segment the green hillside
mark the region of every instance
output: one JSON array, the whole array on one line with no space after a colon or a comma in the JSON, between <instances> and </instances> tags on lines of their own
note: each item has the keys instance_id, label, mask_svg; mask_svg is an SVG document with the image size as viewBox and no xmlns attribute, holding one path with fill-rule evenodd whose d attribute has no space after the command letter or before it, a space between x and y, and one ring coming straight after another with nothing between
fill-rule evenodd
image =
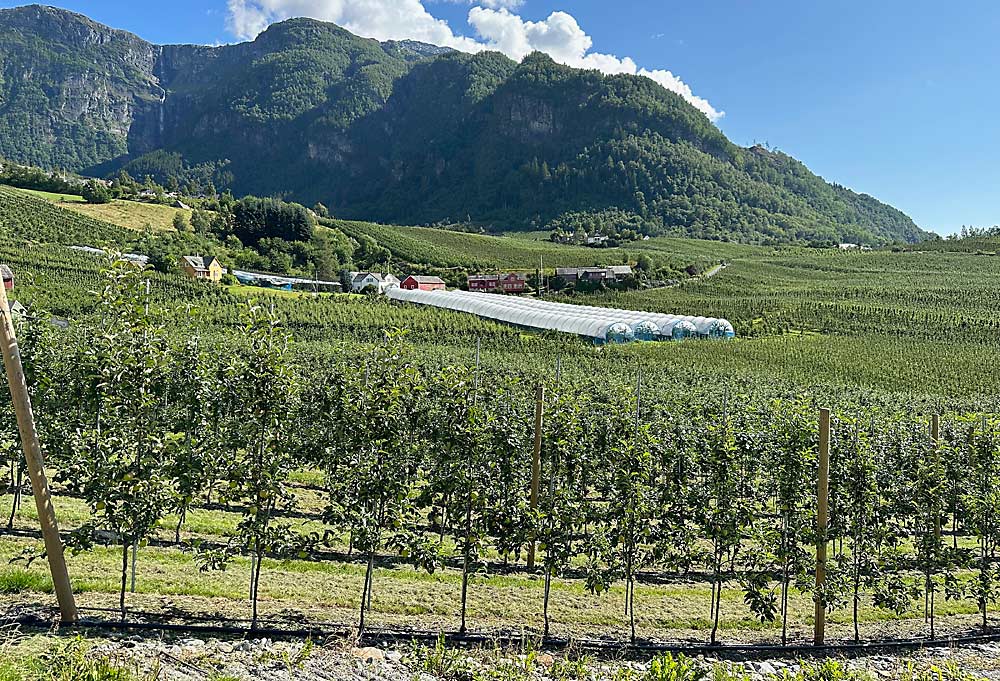
<instances>
[{"instance_id":1,"label":"green hillside","mask_svg":"<svg viewBox=\"0 0 1000 681\"><path fill-rule=\"evenodd\" d=\"M402 224L473 223L491 231L538 230L567 221L596 230L614 216L638 225L646 235L692 237L760 244L861 242L875 244L918 241L926 235L903 213L868 196L830 184L787 155L759 147L739 148L687 101L646 78L571 69L535 53L519 64L497 53L465 54L413 43L381 43L356 36L335 25L300 18L273 25L252 42L218 47L158 46L60 9L32 6L0 11L0 157L105 176L124 170L139 178L150 175L164 183L288 198L310 205L321 200L339 217Z\"/></svg>"},{"instance_id":2,"label":"green hillside","mask_svg":"<svg viewBox=\"0 0 1000 681\"><path fill-rule=\"evenodd\" d=\"M392 252L395 259L403 262L429 265L442 268L459 268L475 270L533 270L541 266L548 270L557 267L593 266L634 262L642 254L650 255L660 266L680 269L692 264L714 264L738 255L756 252L755 248L735 244L663 237L659 237L632 244L625 248L600 249L558 244L515 233L498 236L465 233L435 228L393 226L362 222L336 220L327 223L356 239L369 237Z\"/></svg>"}]
</instances>

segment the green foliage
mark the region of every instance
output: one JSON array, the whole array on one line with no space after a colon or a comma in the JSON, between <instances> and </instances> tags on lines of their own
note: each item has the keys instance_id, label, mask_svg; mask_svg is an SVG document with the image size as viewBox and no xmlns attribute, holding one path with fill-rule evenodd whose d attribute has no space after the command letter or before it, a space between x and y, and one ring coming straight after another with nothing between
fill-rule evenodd
<instances>
[{"instance_id":1,"label":"green foliage","mask_svg":"<svg viewBox=\"0 0 1000 681\"><path fill-rule=\"evenodd\" d=\"M644 676L643 681L701 681L708 676L707 672L695 661L681 655L675 657L668 653L652 659L649 669Z\"/></svg>"},{"instance_id":2,"label":"green foliage","mask_svg":"<svg viewBox=\"0 0 1000 681\"><path fill-rule=\"evenodd\" d=\"M586 302L687 311L717 310L750 329L759 316L760 337L729 343L655 344L596 349L572 339L528 334L469 316L354 296L265 298L268 315L249 328L242 298L174 275L150 272L149 315L135 306L135 289L116 306L87 294L105 289L100 260L58 245L85 231L68 212L54 209L51 223L34 217L34 206L0 190L12 245L0 246L0 258L17 272L17 295L38 314L48 334L26 325L24 339L36 410L53 468L75 472L93 458L113 472L142 446L164 460L142 455L147 484L112 477L106 489L122 495L105 508L142 510L129 499L134 489L148 489L158 508L180 514L203 503L207 494L241 514L244 524L216 566L240 550L254 555L257 583L270 557L312 554L337 538L296 536L280 517L298 508L287 481L293 467L329 465L328 488L338 529L348 529L364 552L381 531L381 552L403 555L420 569L437 569L446 559L462 565L468 592L493 560L522 561L527 541L539 536L539 561L549 573L576 576L563 566L587 566L601 589L636 572L699 573L714 585L711 613L745 607L722 593L743 586L757 615L782 615L779 593L795 583L814 500L812 464L816 406L834 408L833 559L841 580L825 597L830 608L849 606L858 575L861 607L913 612L925 590L957 600L952 609L994 608L993 542L996 430L994 389L997 373L981 360L995 349L995 277L989 259L965 255L770 249L659 239L637 245L639 254L672 247L686 258L724 254L732 262L718 277L673 289L597 295ZM547 382L541 502L536 513L526 506L530 473L532 386ZM964 547L934 540L935 518L956 522ZM942 443L929 448L926 413L945 412ZM407 328L412 349L382 342L385 327ZM632 392L638 363L647 387L637 416ZM44 308L73 318L67 330L48 328ZM113 448L79 440L94 433L97 415ZM629 598L641 628L644 603L641 582ZM856 546L876 555L856 571L852 559ZM263 440L267 463L255 483L257 447ZM146 422L140 407L153 397L157 408ZM108 531L100 538L111 545L129 542ZM151 444L176 433L168 449ZM106 517L94 504L94 523ZM139 395L130 406L121 395Z\"/></svg>"},{"instance_id":3,"label":"green foliage","mask_svg":"<svg viewBox=\"0 0 1000 681\"><path fill-rule=\"evenodd\" d=\"M793 672L785 672L781 678L785 681L870 681L871 675L864 671L850 668L841 661L829 659L818 663L805 663Z\"/></svg>"},{"instance_id":4,"label":"green foliage","mask_svg":"<svg viewBox=\"0 0 1000 681\"><path fill-rule=\"evenodd\" d=\"M0 185L5 185L27 189L59 193L75 194L80 192L80 185L70 182L58 173L46 172L37 167L26 166L5 162L0 158Z\"/></svg>"},{"instance_id":5,"label":"green foliage","mask_svg":"<svg viewBox=\"0 0 1000 681\"><path fill-rule=\"evenodd\" d=\"M54 590L51 579L45 576L19 568L8 567L0 571L0 594L21 594L34 592L41 593L50 593Z\"/></svg>"},{"instance_id":6,"label":"green foliage","mask_svg":"<svg viewBox=\"0 0 1000 681\"><path fill-rule=\"evenodd\" d=\"M152 681L158 677L157 664L151 672L145 673L133 662L94 652L92 643L78 637L66 640L56 639L46 642L46 646L39 651L32 641L10 645L0 645L0 678L4 681Z\"/></svg>"},{"instance_id":7,"label":"green foliage","mask_svg":"<svg viewBox=\"0 0 1000 681\"><path fill-rule=\"evenodd\" d=\"M826 183L786 156L758 148L743 150L732 145L703 115L674 94L645 79L578 71L558 65L542 55L532 55L507 75L479 108L457 99L480 58L441 58L422 69L415 68L398 82L390 107L375 120L410 132L409 144L379 149L401 171L389 180L372 167L360 192L343 190L335 196L341 214L372 217L383 221L472 222L503 228L539 229L545 225L590 223L593 231L622 229L620 215L642 226L643 232L760 243L832 243L854 237L868 243L918 239L922 235L908 218L890 208ZM439 142L459 124L473 131L465 138ZM444 80L461 84L440 98ZM456 74L456 61L465 66Z\"/></svg>"},{"instance_id":8,"label":"green foliage","mask_svg":"<svg viewBox=\"0 0 1000 681\"><path fill-rule=\"evenodd\" d=\"M587 237L603 237L607 240L597 245L601 247L613 247L640 239L644 234L655 233L660 230L656 224L646 222L641 215L612 208L596 213L581 212L563 214L548 224L546 228L552 231L551 240L560 243L586 243Z\"/></svg>"},{"instance_id":9,"label":"green foliage","mask_svg":"<svg viewBox=\"0 0 1000 681\"><path fill-rule=\"evenodd\" d=\"M907 664L900 676L900 681L981 681L984 677L963 670L958 663L951 660L939 665L935 664L927 667L919 667L911 663Z\"/></svg>"},{"instance_id":10,"label":"green foliage","mask_svg":"<svg viewBox=\"0 0 1000 681\"><path fill-rule=\"evenodd\" d=\"M185 232L190 231L191 225L183 212L178 211L173 215L172 224L174 229L179 232Z\"/></svg>"},{"instance_id":11,"label":"green foliage","mask_svg":"<svg viewBox=\"0 0 1000 681\"><path fill-rule=\"evenodd\" d=\"M122 547L120 606L123 620L125 616L125 594L129 546L144 543L168 507L172 486L166 468L183 437L165 428L159 408L166 382L166 346L163 328L150 313L144 294L145 284L133 264L119 260L110 267L100 303L104 324L90 345L74 358L81 368L72 389L87 403L94 419L72 434L70 444L74 465L60 470L59 477L69 489L86 500L93 513L91 532L109 531Z\"/></svg>"},{"instance_id":12,"label":"green foliage","mask_svg":"<svg viewBox=\"0 0 1000 681\"><path fill-rule=\"evenodd\" d=\"M214 197L216 187L229 187L233 181L233 175L229 168L229 160L209 161L192 165L186 163L181 153L156 150L132 159L116 170L115 175L119 176L123 173L128 176L140 178L151 178L165 187L175 187L171 190L175 192L177 187L183 187L186 194L193 195L203 193ZM117 166L113 161L91 169L96 172L106 172Z\"/></svg>"},{"instance_id":13,"label":"green foliage","mask_svg":"<svg viewBox=\"0 0 1000 681\"><path fill-rule=\"evenodd\" d=\"M442 229L380 225L372 223L334 220L324 223L341 231L359 243L355 256L356 263L384 263L392 259L417 266L432 266L444 270L458 268L473 273L483 271L508 270L534 271L541 263L551 275L555 267L596 266L631 262L645 255L649 266L648 273L679 278L687 268L696 263L701 267L711 267L729 255L750 252L746 247L732 244L710 244L683 239L657 238L623 247L598 250L580 246L561 245L515 233L498 236L466 233Z\"/></svg>"},{"instance_id":14,"label":"green foliage","mask_svg":"<svg viewBox=\"0 0 1000 681\"><path fill-rule=\"evenodd\" d=\"M102 182L98 180L89 180L83 187L81 191L81 195L87 203L96 204L103 204L110 203L113 197L109 188Z\"/></svg>"},{"instance_id":15,"label":"green foliage","mask_svg":"<svg viewBox=\"0 0 1000 681\"><path fill-rule=\"evenodd\" d=\"M264 555L280 550L289 534L287 525L272 524L277 509L290 501L287 481L294 464L291 432L289 427L298 381L290 363L289 346L290 338L277 321L261 308L250 307L250 321L244 326L235 352L228 356L221 372L225 393L222 405L220 447L233 453L222 465L225 484L222 494L224 501L243 507L243 517L238 527L243 549L255 558L251 576L250 593L253 627L257 624L259 589Z\"/></svg>"},{"instance_id":16,"label":"green foliage","mask_svg":"<svg viewBox=\"0 0 1000 681\"><path fill-rule=\"evenodd\" d=\"M232 232L243 244L256 245L264 238L278 238L287 241L308 241L313 235L315 220L303 206L296 204L290 204L270 199L249 197L239 200L230 208L232 215Z\"/></svg>"},{"instance_id":17,"label":"green foliage","mask_svg":"<svg viewBox=\"0 0 1000 681\"><path fill-rule=\"evenodd\" d=\"M190 220L190 224L194 232L198 234L204 234L208 232L211 226L211 219L205 211L199 209L195 209L192 214Z\"/></svg>"},{"instance_id":18,"label":"green foliage","mask_svg":"<svg viewBox=\"0 0 1000 681\"><path fill-rule=\"evenodd\" d=\"M21 241L45 242L72 245L86 244L99 247L107 245L121 246L134 237L136 233L81 215L72 213L26 193L0 186L0 227L4 232Z\"/></svg>"},{"instance_id":19,"label":"green foliage","mask_svg":"<svg viewBox=\"0 0 1000 681\"><path fill-rule=\"evenodd\" d=\"M460 649L446 647L443 636L438 639L433 647L422 646L414 642L409 658L415 662L417 667L424 672L446 681L474 681L475 673L466 656Z\"/></svg>"},{"instance_id":20,"label":"green foliage","mask_svg":"<svg viewBox=\"0 0 1000 681\"><path fill-rule=\"evenodd\" d=\"M437 564L426 561L427 553L415 528L419 510L419 450L424 444L422 424L417 421L417 401L424 388L419 370L413 365L398 337L389 336L365 357L363 372L336 375L323 386L327 400L314 400L308 408L317 410L314 416L305 420L321 423L322 436L315 441L325 454L319 462L327 472L329 502L326 517L333 526L351 534L352 545L367 556L366 576L361 596L359 635L365 631L365 616L370 598L376 555L388 547L409 556L432 571Z\"/></svg>"},{"instance_id":21,"label":"green foliage","mask_svg":"<svg viewBox=\"0 0 1000 681\"><path fill-rule=\"evenodd\" d=\"M626 611L629 617L631 642L636 641L635 608L635 579L637 572L653 559L649 547L655 540L653 535L663 514L657 513L656 479L657 473L655 452L659 444L648 424L640 424L639 413L632 419L630 412L619 407L611 416L613 421L602 425L598 440L599 446L610 450L609 465L596 472L598 492L607 500L602 513L594 518L601 524L588 548L588 589L598 593L607 590L613 581L620 579L626 583Z\"/></svg>"}]
</instances>

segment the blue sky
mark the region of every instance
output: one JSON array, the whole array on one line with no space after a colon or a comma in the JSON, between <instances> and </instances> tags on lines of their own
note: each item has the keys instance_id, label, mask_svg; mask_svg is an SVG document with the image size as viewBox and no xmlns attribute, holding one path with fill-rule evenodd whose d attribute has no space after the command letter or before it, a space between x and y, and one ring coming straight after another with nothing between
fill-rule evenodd
<instances>
[{"instance_id":1,"label":"blue sky","mask_svg":"<svg viewBox=\"0 0 1000 681\"><path fill-rule=\"evenodd\" d=\"M871 194L906 211L923 227L947 234L964 225L1000 224L1000 126L995 122L1000 100L996 77L1000 69L1000 4L992 0L965 0L959 4L927 0L771 0L708 0L701 2L674 0L343 0L176 0L166 4L129 0L58 0L56 4L159 43L221 43L251 35L267 22L298 14L333 20L373 37L426 37L472 49L483 43L517 56L527 49L541 47L566 63L627 71L645 71L679 92L690 87L689 97L711 116L728 136L741 145L764 141L796 157L825 178ZM0 9L25 3L0 0Z\"/></svg>"}]
</instances>

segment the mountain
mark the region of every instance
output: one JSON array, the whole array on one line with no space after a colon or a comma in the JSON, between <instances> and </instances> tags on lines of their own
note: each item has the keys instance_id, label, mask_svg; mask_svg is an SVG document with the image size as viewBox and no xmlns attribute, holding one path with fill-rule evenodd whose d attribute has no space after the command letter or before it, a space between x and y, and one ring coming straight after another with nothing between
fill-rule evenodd
<instances>
[{"instance_id":1,"label":"mountain","mask_svg":"<svg viewBox=\"0 0 1000 681\"><path fill-rule=\"evenodd\" d=\"M405 223L466 222L497 229L585 229L626 223L650 234L672 234L763 243L853 240L868 243L920 240L926 236L905 214L872 198L826 182L790 156L761 147L739 148L682 98L646 78L576 70L534 53L519 64L494 51L472 55L411 41L380 42L358 37L333 24L299 18L273 25L252 42L218 47L154 45L76 14L40 5L0 11L0 155L15 161L106 176L120 172L231 188L234 192L281 196L310 204L321 200L339 216Z\"/></svg>"}]
</instances>

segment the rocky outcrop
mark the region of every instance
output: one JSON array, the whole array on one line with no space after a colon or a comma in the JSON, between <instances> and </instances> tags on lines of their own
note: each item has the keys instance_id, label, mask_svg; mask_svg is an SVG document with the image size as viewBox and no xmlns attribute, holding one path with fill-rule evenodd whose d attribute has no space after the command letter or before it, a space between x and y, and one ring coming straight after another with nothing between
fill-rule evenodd
<instances>
[{"instance_id":1,"label":"rocky outcrop","mask_svg":"<svg viewBox=\"0 0 1000 681\"><path fill-rule=\"evenodd\" d=\"M129 33L108 28L79 15L48 7L29 6L0 12L0 70L0 132L11 132L0 136L0 155L16 160L75 169L106 160L127 151L128 136L137 112L142 110L145 101L156 97L157 85L153 72L159 53L158 48Z\"/></svg>"},{"instance_id":2,"label":"rocky outcrop","mask_svg":"<svg viewBox=\"0 0 1000 681\"><path fill-rule=\"evenodd\" d=\"M539 136L543 137L554 135L557 131L557 124L554 107L547 102L524 96L517 96L510 99L505 129L508 134L527 142L533 137Z\"/></svg>"}]
</instances>

